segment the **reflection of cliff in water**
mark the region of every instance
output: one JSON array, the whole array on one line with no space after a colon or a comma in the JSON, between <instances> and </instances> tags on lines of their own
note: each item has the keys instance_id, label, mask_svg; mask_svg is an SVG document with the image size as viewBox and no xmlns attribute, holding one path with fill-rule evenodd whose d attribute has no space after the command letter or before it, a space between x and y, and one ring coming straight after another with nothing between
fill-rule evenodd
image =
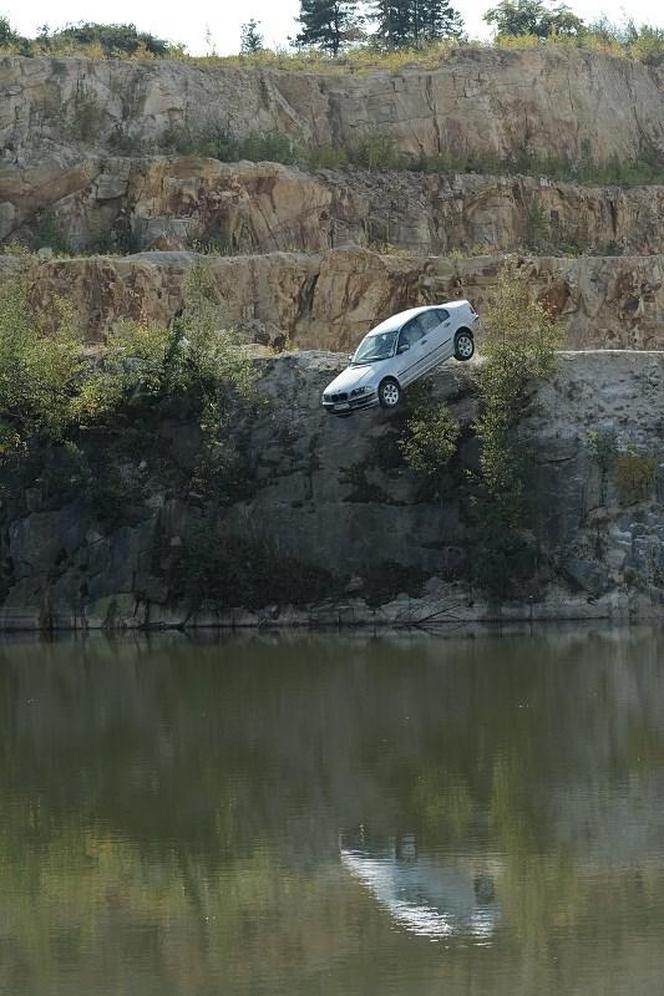
<instances>
[{"instance_id":1,"label":"reflection of cliff in water","mask_svg":"<svg viewBox=\"0 0 664 996\"><path fill-rule=\"evenodd\" d=\"M462 864L431 855L419 855L414 835L403 835L389 839L384 846L370 846L361 833L356 847L343 837L340 842L341 862L349 873L369 890L380 907L388 912L395 923L410 933L433 939L442 939L457 935L486 942L493 934L500 912L496 899L493 876L484 869L480 872L471 862Z\"/></svg>"}]
</instances>

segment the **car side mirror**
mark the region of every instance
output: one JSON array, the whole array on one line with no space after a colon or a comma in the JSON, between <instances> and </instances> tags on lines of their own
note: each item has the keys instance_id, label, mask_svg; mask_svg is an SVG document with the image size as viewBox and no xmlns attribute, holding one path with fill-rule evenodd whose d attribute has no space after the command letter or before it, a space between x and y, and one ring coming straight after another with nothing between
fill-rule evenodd
<instances>
[{"instance_id":1,"label":"car side mirror","mask_svg":"<svg viewBox=\"0 0 664 996\"><path fill-rule=\"evenodd\" d=\"M397 354L399 355L409 350L410 349L410 345L408 343L404 343L398 347Z\"/></svg>"}]
</instances>

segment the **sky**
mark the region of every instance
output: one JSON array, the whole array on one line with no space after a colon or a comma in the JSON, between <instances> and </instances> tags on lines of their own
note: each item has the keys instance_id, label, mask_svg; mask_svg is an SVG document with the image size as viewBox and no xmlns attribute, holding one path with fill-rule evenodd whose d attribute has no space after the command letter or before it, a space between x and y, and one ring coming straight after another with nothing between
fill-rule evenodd
<instances>
[{"instance_id":1,"label":"sky","mask_svg":"<svg viewBox=\"0 0 664 996\"><path fill-rule=\"evenodd\" d=\"M84 20L108 23L134 23L140 29L171 41L184 43L192 54L209 54L208 37L219 55L238 52L241 24L253 17L260 22L265 42L269 47L286 46L289 35L296 34L295 18L299 9L299 0L244 0L240 3L231 3L226 0L188 0L183 5L162 0L120 0L60 0L55 4L50 0L0 0L0 14L7 16L15 29L23 35L34 36L41 25L48 24L51 29ZM568 0L568 5L584 19L590 21L604 13L613 21L623 21L627 12L638 23L647 23L664 28L664 3L660 0L631 0L626 8L625 0ZM453 6L462 13L468 35L477 38L490 37L481 15L495 0L453 0Z\"/></svg>"}]
</instances>

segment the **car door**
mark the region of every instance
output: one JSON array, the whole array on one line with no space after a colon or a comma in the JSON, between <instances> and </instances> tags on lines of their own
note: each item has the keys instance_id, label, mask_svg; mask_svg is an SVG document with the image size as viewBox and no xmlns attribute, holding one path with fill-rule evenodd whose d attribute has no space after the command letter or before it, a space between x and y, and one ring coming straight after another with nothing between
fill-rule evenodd
<instances>
[{"instance_id":1,"label":"car door","mask_svg":"<svg viewBox=\"0 0 664 996\"><path fill-rule=\"evenodd\" d=\"M416 316L405 324L400 331L397 352L394 362L394 371L403 387L422 374L425 370L428 352L428 342L425 332L425 328L420 320L420 316Z\"/></svg>"},{"instance_id":2,"label":"car door","mask_svg":"<svg viewBox=\"0 0 664 996\"><path fill-rule=\"evenodd\" d=\"M441 307L423 313L419 317L425 331L423 338L427 348L425 372L433 369L452 355L454 349L453 336L453 323L449 312Z\"/></svg>"}]
</instances>

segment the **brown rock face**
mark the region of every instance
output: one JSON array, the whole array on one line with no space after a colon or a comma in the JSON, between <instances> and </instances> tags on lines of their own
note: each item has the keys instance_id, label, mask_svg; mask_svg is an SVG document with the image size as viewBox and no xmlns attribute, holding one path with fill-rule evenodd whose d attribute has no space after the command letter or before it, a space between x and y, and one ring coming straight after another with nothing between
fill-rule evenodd
<instances>
[{"instance_id":1,"label":"brown rock face","mask_svg":"<svg viewBox=\"0 0 664 996\"><path fill-rule=\"evenodd\" d=\"M540 252L561 253L582 251L641 254L664 251L664 186L629 189L584 187L521 176L429 175L408 172L372 173L359 170L310 174L296 168L264 163L227 164L201 157L139 159L89 158L69 164L59 155L39 159L34 165L0 162L0 239L27 237L38 244L46 216L59 236L74 251L116 247L127 250L192 248L202 244L219 253L286 251L316 252L341 246L386 244L425 254L447 253L453 250L495 252L520 250L527 246Z\"/></svg>"},{"instance_id":2,"label":"brown rock face","mask_svg":"<svg viewBox=\"0 0 664 996\"><path fill-rule=\"evenodd\" d=\"M213 276L217 297L229 326L248 323L255 328L269 327L296 347L348 350L370 327L389 314L413 306L467 296L480 311L490 295L502 262L498 257L477 257L459 261L441 257L384 256L364 250L349 249L309 255L277 253L246 257L201 256L183 252L152 252L123 258L103 257L43 261L34 268L35 301L46 307L53 294L71 294L89 339L97 340L116 319L125 316L168 322L182 306L186 275L196 262L208 266ZM514 257L541 299L568 324L568 348L661 348L664 344L664 256L643 257L576 258ZM12 269L8 261L2 273Z\"/></svg>"}]
</instances>

